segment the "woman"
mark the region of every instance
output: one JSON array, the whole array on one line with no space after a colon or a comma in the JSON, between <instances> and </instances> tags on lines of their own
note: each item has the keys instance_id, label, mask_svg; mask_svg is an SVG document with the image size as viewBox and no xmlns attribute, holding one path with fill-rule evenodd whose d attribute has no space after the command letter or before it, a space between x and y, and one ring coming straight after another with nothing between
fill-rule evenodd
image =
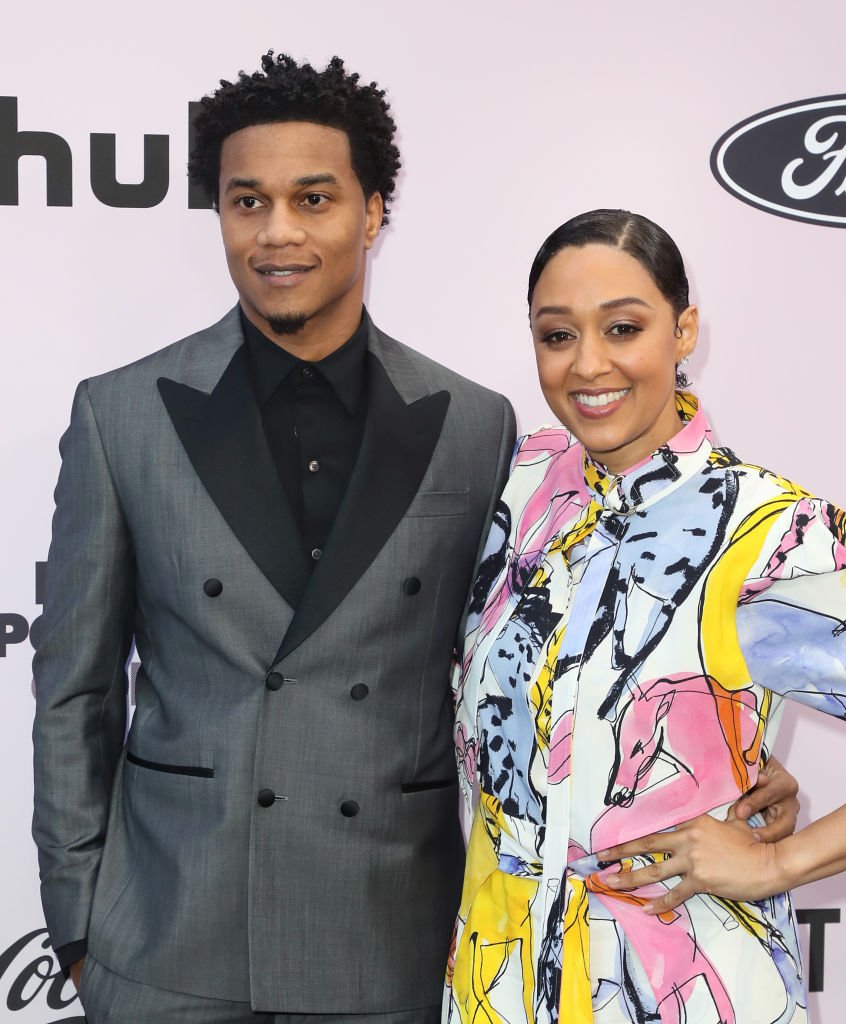
<instances>
[{"instance_id":1,"label":"woman","mask_svg":"<svg viewBox=\"0 0 846 1024\"><path fill-rule=\"evenodd\" d=\"M571 220L551 235L536 257L529 279L530 318L542 391L564 428L543 429L520 440L476 584L456 691L460 774L468 800L476 780L480 786L446 998L450 1022L464 1021L661 1022L665 1024L787 1024L807 1020L795 921L787 888L846 867L846 810L838 811L792 838L761 844L747 827L717 820L753 783L773 741L784 695L843 717L846 706L846 525L842 512L783 479L711 445L707 420L692 393L676 388L676 374L697 343L697 319L680 254L670 237L654 223L623 211L594 211Z\"/></svg>"}]
</instances>

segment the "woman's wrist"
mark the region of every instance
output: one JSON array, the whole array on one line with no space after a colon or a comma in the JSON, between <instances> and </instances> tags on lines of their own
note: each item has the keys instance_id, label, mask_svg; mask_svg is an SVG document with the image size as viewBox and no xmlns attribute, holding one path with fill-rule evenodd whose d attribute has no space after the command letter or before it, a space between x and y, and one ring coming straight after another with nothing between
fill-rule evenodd
<instances>
[{"instance_id":1,"label":"woman's wrist","mask_svg":"<svg viewBox=\"0 0 846 1024\"><path fill-rule=\"evenodd\" d=\"M803 863L803 844L799 835L795 834L773 843L767 844L771 849L771 878L774 893L787 891L802 885L807 880L804 876L805 870Z\"/></svg>"}]
</instances>

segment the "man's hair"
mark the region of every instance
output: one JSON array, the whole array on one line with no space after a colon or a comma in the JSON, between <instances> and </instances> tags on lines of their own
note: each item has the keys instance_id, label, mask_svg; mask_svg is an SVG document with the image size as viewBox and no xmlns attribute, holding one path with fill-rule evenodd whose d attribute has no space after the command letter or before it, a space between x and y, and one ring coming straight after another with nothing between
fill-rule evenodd
<instances>
[{"instance_id":1,"label":"man's hair","mask_svg":"<svg viewBox=\"0 0 846 1024\"><path fill-rule=\"evenodd\" d=\"M201 108L194 120L195 141L189 157L188 170L190 177L202 186L217 210L219 203L219 179L222 144L227 137L244 128L256 125L293 121L303 121L343 130L349 139L352 166L366 198L379 191L384 205L383 225L388 223L396 176L400 166L400 154L393 140L396 129L385 94L375 83L360 85L358 74L346 72L342 58L335 56L322 72L305 63L300 65L286 53L275 55L271 49L261 59L261 71L248 74L240 70L237 83L221 80L219 89L200 100Z\"/></svg>"}]
</instances>

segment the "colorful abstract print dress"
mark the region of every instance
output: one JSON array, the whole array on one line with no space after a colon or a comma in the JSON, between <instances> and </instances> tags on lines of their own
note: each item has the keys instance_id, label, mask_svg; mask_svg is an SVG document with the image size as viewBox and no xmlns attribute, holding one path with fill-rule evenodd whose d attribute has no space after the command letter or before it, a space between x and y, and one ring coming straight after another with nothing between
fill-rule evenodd
<instances>
[{"instance_id":1,"label":"colorful abstract print dress","mask_svg":"<svg viewBox=\"0 0 846 1024\"><path fill-rule=\"evenodd\" d=\"M445 1013L450 1024L587 1024L646 1024L797 1024L808 1019L794 915L788 893L748 904L702 895L657 918L640 909L674 881L619 894L604 883L613 866L599 864L594 852L712 811L717 816L756 781L758 767L773 739L783 698L790 697L841 718L846 717L846 525L843 512L764 469L740 463L730 450L711 447L707 423L692 394L679 393L677 407L686 424L670 443L620 478L610 475L561 429L544 429L523 438L491 532L473 595L462 665L456 675L456 736L462 787L469 805L476 780L481 788L471 834L464 891L447 978Z\"/></svg>"}]
</instances>

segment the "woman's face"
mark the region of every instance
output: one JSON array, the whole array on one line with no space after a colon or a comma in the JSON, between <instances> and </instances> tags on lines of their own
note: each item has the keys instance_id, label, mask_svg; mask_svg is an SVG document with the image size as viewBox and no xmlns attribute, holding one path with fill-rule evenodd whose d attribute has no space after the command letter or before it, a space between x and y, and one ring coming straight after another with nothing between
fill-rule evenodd
<instances>
[{"instance_id":1,"label":"woman's face","mask_svg":"<svg viewBox=\"0 0 846 1024\"><path fill-rule=\"evenodd\" d=\"M694 350L697 334L697 308L690 306L677 318L648 271L630 254L605 244L590 244L580 248L566 247L549 260L535 287L530 315L540 382L547 403L562 423L582 442L589 454L617 474L640 462L677 433L681 426L675 407L675 365Z\"/></svg>"}]
</instances>

